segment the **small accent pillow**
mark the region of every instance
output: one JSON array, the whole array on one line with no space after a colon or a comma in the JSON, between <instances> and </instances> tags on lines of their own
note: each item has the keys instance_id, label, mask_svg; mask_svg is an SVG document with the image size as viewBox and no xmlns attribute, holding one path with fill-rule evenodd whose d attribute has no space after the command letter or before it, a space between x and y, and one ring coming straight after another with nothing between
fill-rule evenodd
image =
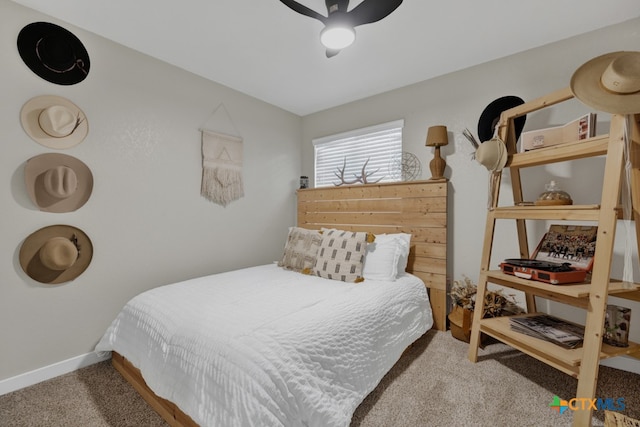
<instances>
[{"instance_id":1,"label":"small accent pillow","mask_svg":"<svg viewBox=\"0 0 640 427\"><path fill-rule=\"evenodd\" d=\"M367 246L367 248L363 270L363 278L373 280L385 280L394 281L400 274L405 272L407 264L410 244L411 235L406 233L398 233L396 234L384 234L376 235L375 241Z\"/></svg>"},{"instance_id":2,"label":"small accent pillow","mask_svg":"<svg viewBox=\"0 0 640 427\"><path fill-rule=\"evenodd\" d=\"M333 229L326 229L322 228L322 242L318 254L314 271L316 275L327 279L338 280L346 282L359 282L363 280L362 271L367 242L372 236L366 232L355 232Z\"/></svg>"},{"instance_id":3,"label":"small accent pillow","mask_svg":"<svg viewBox=\"0 0 640 427\"><path fill-rule=\"evenodd\" d=\"M315 265L316 259L322 240L322 234L317 230L311 230L298 227L290 227L284 250L283 258L278 262L278 266L291 270L308 274Z\"/></svg>"}]
</instances>

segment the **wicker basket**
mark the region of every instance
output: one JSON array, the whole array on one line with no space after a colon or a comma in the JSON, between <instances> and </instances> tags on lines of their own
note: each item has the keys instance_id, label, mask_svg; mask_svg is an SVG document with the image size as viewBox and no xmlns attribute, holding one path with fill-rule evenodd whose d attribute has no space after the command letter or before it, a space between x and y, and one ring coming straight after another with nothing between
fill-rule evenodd
<instances>
[{"instance_id":1,"label":"wicker basket","mask_svg":"<svg viewBox=\"0 0 640 427\"><path fill-rule=\"evenodd\" d=\"M455 338L464 342L470 343L471 328L473 317L473 311L456 305L449 314L448 317L450 324L451 335ZM488 336L482 333L480 339L480 345L484 346L488 340Z\"/></svg>"},{"instance_id":2,"label":"wicker basket","mask_svg":"<svg viewBox=\"0 0 640 427\"><path fill-rule=\"evenodd\" d=\"M450 313L449 312L448 318L450 322L451 335L457 339L469 343L470 341L471 327L473 314L473 310L466 309L456 305Z\"/></svg>"}]
</instances>

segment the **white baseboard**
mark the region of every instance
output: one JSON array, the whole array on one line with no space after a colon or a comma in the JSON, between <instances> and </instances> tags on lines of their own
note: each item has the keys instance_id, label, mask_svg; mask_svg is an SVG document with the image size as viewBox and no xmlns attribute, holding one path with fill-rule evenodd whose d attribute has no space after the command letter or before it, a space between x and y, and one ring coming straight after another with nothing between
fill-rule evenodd
<instances>
[{"instance_id":1,"label":"white baseboard","mask_svg":"<svg viewBox=\"0 0 640 427\"><path fill-rule=\"evenodd\" d=\"M78 356L47 366L9 378L4 380L0 380L0 396L59 376L60 376L87 366L107 360L111 357L110 353L103 354L99 355L93 352Z\"/></svg>"},{"instance_id":2,"label":"white baseboard","mask_svg":"<svg viewBox=\"0 0 640 427\"><path fill-rule=\"evenodd\" d=\"M608 359L605 359L600 362L601 365L610 367L630 372L635 373L640 375L640 362L637 358L629 357L622 356Z\"/></svg>"}]
</instances>

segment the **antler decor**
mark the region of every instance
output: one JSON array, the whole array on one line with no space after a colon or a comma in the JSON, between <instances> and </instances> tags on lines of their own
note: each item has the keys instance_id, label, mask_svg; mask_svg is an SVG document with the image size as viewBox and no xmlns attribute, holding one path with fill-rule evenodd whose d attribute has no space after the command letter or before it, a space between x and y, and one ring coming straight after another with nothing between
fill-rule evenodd
<instances>
[{"instance_id":1,"label":"antler decor","mask_svg":"<svg viewBox=\"0 0 640 427\"><path fill-rule=\"evenodd\" d=\"M368 177L378 172L379 168L372 172L366 173L365 170L370 158L368 158L364 164L362 170L362 172L359 178L357 179L364 184L372 183L376 183L380 181L384 176L374 181L368 181Z\"/></svg>"},{"instance_id":2,"label":"antler decor","mask_svg":"<svg viewBox=\"0 0 640 427\"><path fill-rule=\"evenodd\" d=\"M366 172L366 167L370 159L369 157L365 162L362 168L362 171L360 175L353 174L356 180L350 181L346 180L344 176L346 168L346 158L345 156L342 168L337 168L339 172L334 172L335 176L341 180L338 183L334 182L335 186L345 185L343 184L349 185L354 184L360 182L364 184L372 183L376 183L382 180L384 176L374 181L369 181L368 178L379 171L379 168L372 172Z\"/></svg>"},{"instance_id":3,"label":"antler decor","mask_svg":"<svg viewBox=\"0 0 640 427\"><path fill-rule=\"evenodd\" d=\"M356 176L356 179L352 181L347 181L344 176L346 168L346 156L343 161L343 165L342 169L338 167L338 172L334 172L334 175L340 179L339 183L334 182L334 186L339 186L345 184L349 185L357 183L359 181Z\"/></svg>"}]
</instances>

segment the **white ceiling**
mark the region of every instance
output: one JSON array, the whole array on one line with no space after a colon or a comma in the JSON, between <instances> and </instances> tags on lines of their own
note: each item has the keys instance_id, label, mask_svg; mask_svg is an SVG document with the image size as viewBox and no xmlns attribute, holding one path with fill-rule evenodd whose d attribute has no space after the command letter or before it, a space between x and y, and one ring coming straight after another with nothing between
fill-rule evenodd
<instances>
[{"instance_id":1,"label":"white ceiling","mask_svg":"<svg viewBox=\"0 0 640 427\"><path fill-rule=\"evenodd\" d=\"M542 45L640 16L640 2L636 0L453 0L444 1L406 0L397 10L379 22L358 27L356 43L329 60L319 42L320 22L294 12L277 0L12 0L134 49L302 116ZM325 0L298 0L302 4L326 15ZM352 0L349 9L363 1Z\"/></svg>"}]
</instances>

